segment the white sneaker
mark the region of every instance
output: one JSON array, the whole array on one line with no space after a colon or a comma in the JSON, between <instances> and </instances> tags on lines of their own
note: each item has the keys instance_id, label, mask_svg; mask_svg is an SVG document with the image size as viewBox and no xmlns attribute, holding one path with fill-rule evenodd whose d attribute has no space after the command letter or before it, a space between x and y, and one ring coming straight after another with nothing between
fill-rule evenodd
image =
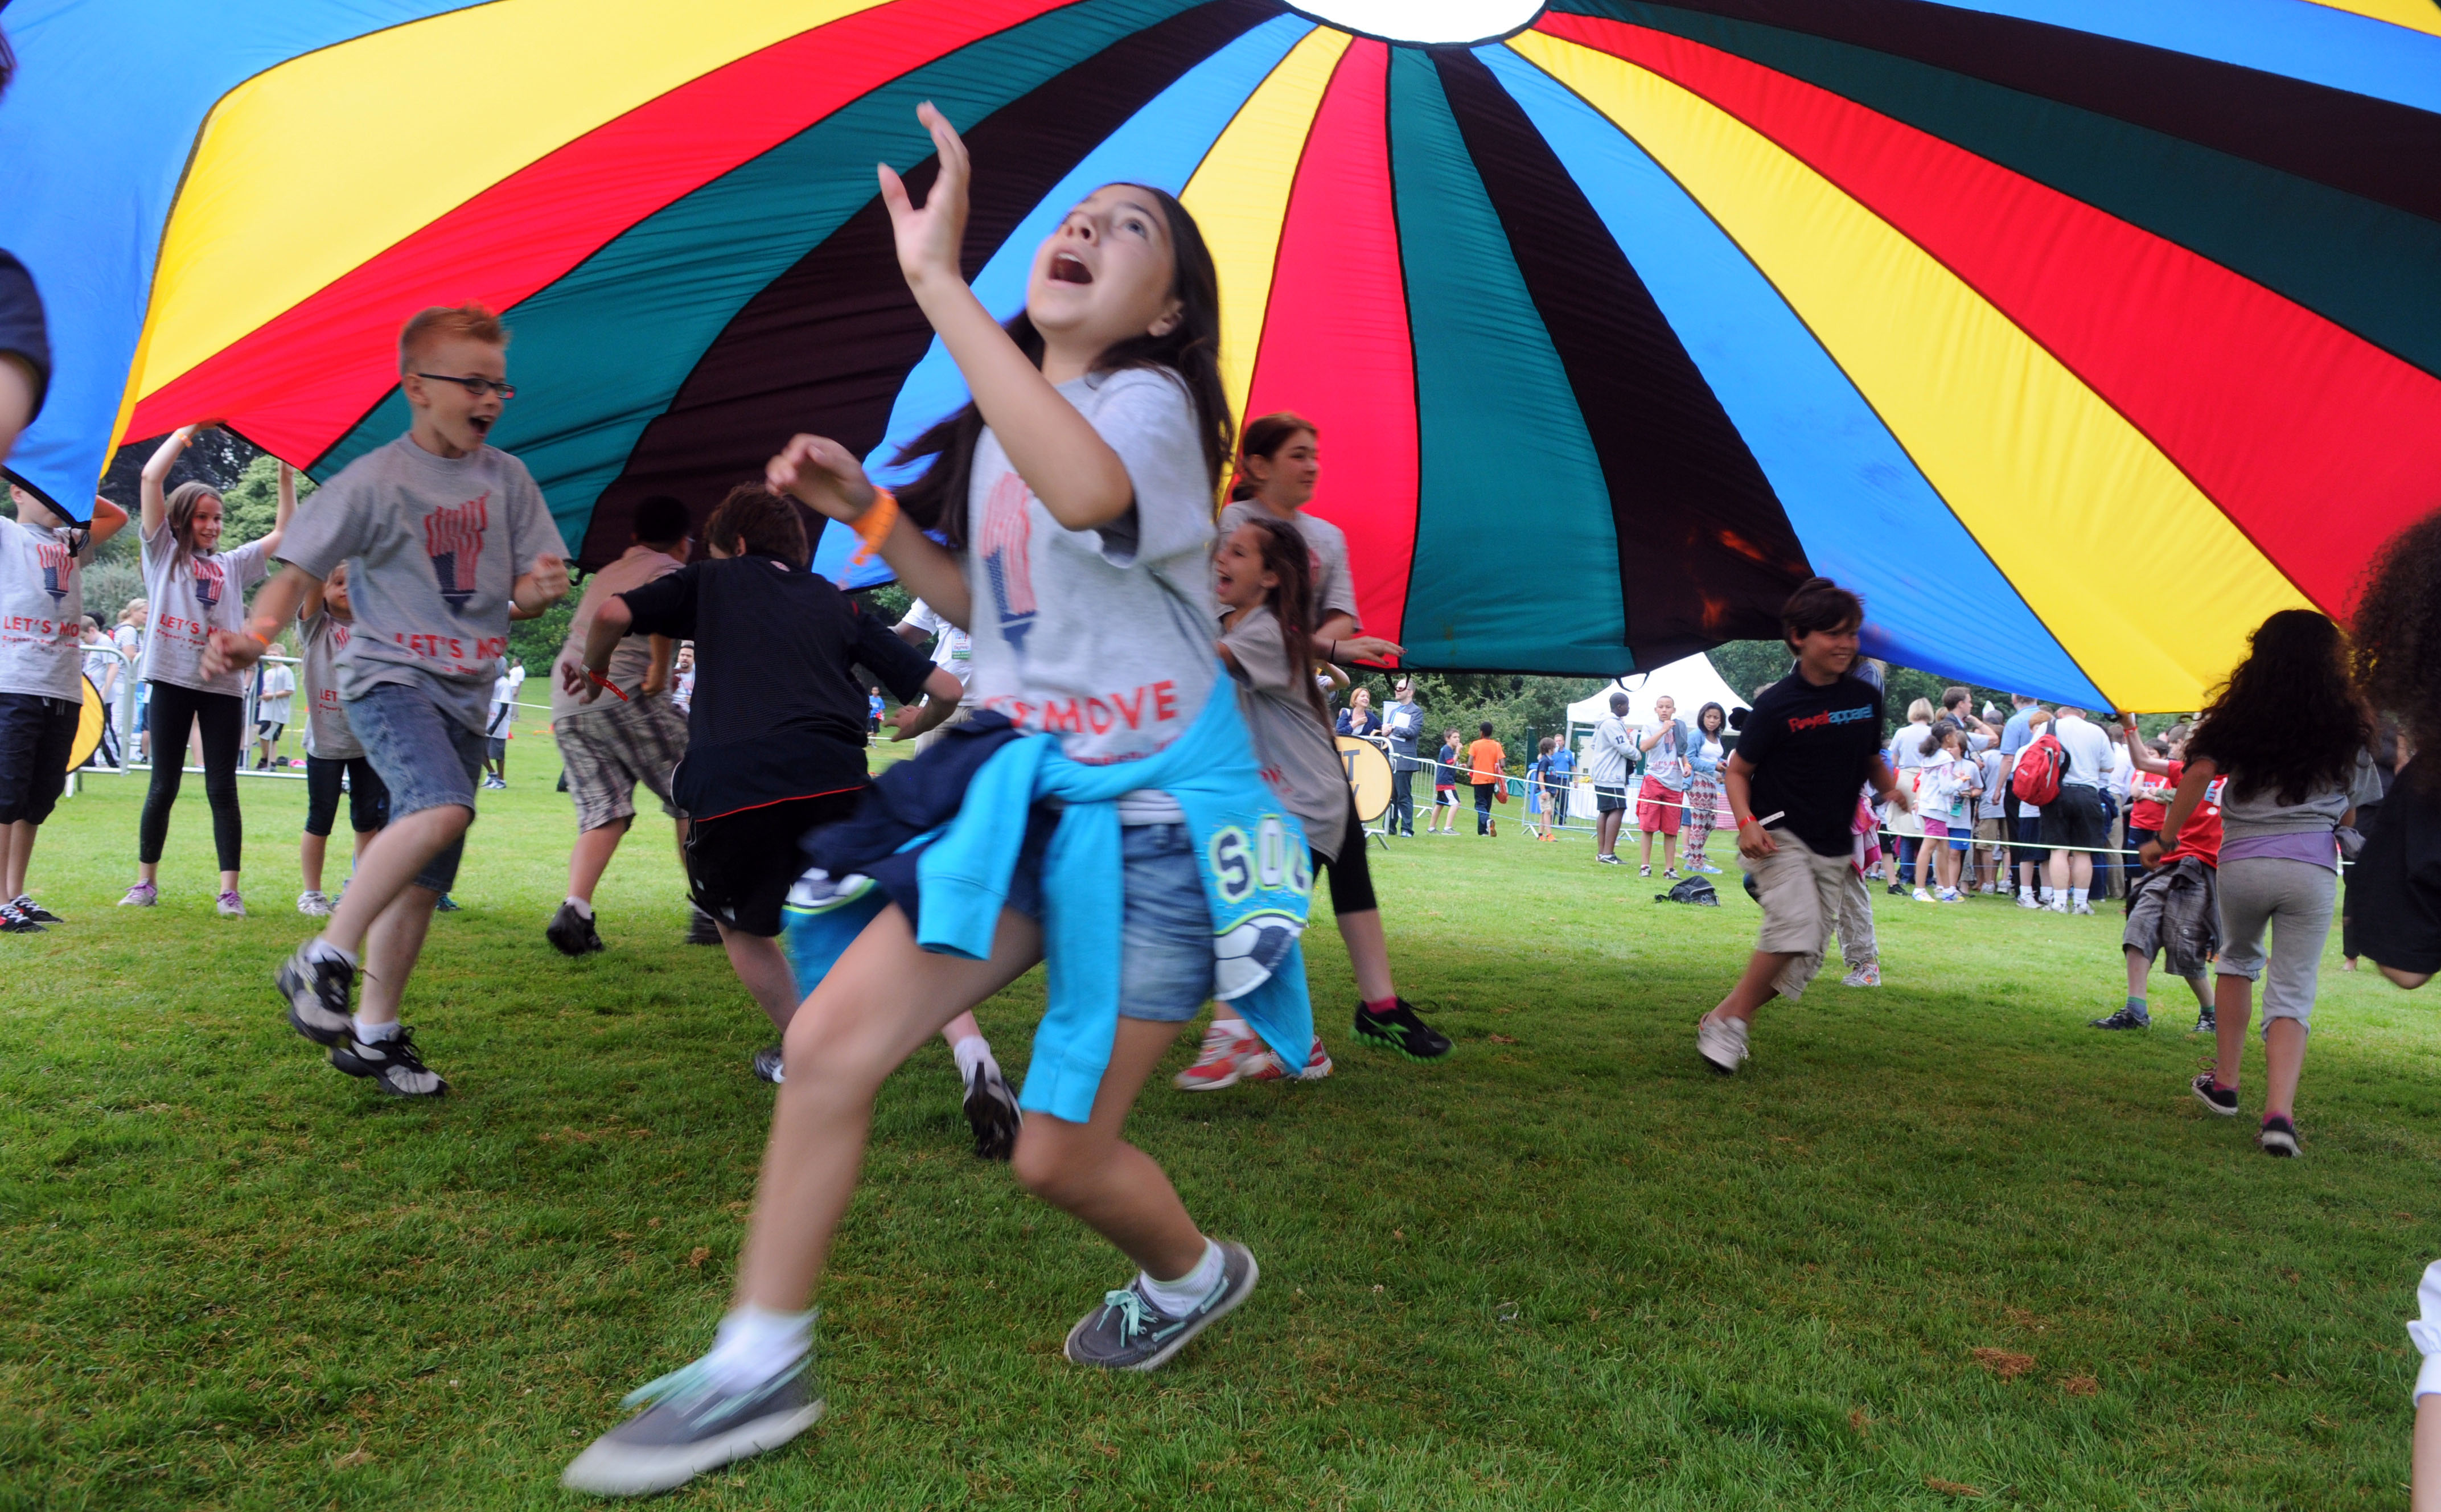
<instances>
[{"instance_id":1,"label":"white sneaker","mask_svg":"<svg viewBox=\"0 0 2441 1512\"><path fill-rule=\"evenodd\" d=\"M2057 913L2066 914L2069 910L2068 900L2064 897L2055 897L2052 903L2043 906L2051 911Z\"/></svg>"},{"instance_id":2,"label":"white sneaker","mask_svg":"<svg viewBox=\"0 0 2441 1512\"><path fill-rule=\"evenodd\" d=\"M1741 1018L1709 1016L1698 1022L1698 1053L1713 1070L1722 1074L1732 1074L1748 1057L1749 1022Z\"/></svg>"},{"instance_id":3,"label":"white sneaker","mask_svg":"<svg viewBox=\"0 0 2441 1512\"><path fill-rule=\"evenodd\" d=\"M1922 903L1930 903L1936 900L1926 889L1918 888L1913 891L1913 900Z\"/></svg>"},{"instance_id":4,"label":"white sneaker","mask_svg":"<svg viewBox=\"0 0 2441 1512\"><path fill-rule=\"evenodd\" d=\"M1987 896L1996 895L1998 891L1995 884L1985 883L1980 886L1979 890L1981 894Z\"/></svg>"},{"instance_id":5,"label":"white sneaker","mask_svg":"<svg viewBox=\"0 0 2441 1512\"><path fill-rule=\"evenodd\" d=\"M2094 911L2089 903L2072 903L2068 911L2075 915L2091 916Z\"/></svg>"},{"instance_id":6,"label":"white sneaker","mask_svg":"<svg viewBox=\"0 0 2441 1512\"><path fill-rule=\"evenodd\" d=\"M2019 891L2016 905L2022 909L2038 909L2043 907L2031 891Z\"/></svg>"},{"instance_id":7,"label":"white sneaker","mask_svg":"<svg viewBox=\"0 0 2441 1512\"><path fill-rule=\"evenodd\" d=\"M1843 984L1849 987L1859 988L1878 987L1881 983L1877 962L1849 971L1843 980Z\"/></svg>"},{"instance_id":8,"label":"white sneaker","mask_svg":"<svg viewBox=\"0 0 2441 1512\"><path fill-rule=\"evenodd\" d=\"M333 901L319 890L308 890L300 893L297 901L297 909L299 913L311 917L328 917L333 911Z\"/></svg>"},{"instance_id":9,"label":"white sneaker","mask_svg":"<svg viewBox=\"0 0 2441 1512\"><path fill-rule=\"evenodd\" d=\"M1955 888L1943 888L1936 894L1936 901L1943 903L1958 903L1965 901Z\"/></svg>"}]
</instances>

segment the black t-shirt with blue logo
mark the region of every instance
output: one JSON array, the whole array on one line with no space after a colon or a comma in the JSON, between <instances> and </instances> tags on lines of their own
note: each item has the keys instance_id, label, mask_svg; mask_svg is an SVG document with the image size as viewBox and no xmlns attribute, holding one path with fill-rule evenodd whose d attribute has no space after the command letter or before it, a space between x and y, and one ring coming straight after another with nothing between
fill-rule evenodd
<instances>
[{"instance_id":1,"label":"black t-shirt with blue logo","mask_svg":"<svg viewBox=\"0 0 2441 1512\"><path fill-rule=\"evenodd\" d=\"M1792 833L1818 855L1840 855L1850 853L1856 802L1879 748L1883 718L1883 694L1863 679L1846 674L1828 686L1815 686L1795 671L1758 696L1746 718L1736 750L1755 768L1749 791L1755 819L1780 812L1785 815L1768 827Z\"/></svg>"}]
</instances>

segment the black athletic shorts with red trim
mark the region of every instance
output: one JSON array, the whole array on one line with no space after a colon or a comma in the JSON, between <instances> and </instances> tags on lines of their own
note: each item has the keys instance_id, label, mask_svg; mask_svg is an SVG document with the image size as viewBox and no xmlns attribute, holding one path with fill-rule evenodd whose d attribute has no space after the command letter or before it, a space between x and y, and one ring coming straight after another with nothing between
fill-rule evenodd
<instances>
[{"instance_id":1,"label":"black athletic shorts with red trim","mask_svg":"<svg viewBox=\"0 0 2441 1512\"><path fill-rule=\"evenodd\" d=\"M782 908L791 888L810 865L799 845L803 837L815 827L844 819L854 811L863 786L771 803L692 821L682 849L693 901L721 923L745 934L774 939L782 933Z\"/></svg>"}]
</instances>

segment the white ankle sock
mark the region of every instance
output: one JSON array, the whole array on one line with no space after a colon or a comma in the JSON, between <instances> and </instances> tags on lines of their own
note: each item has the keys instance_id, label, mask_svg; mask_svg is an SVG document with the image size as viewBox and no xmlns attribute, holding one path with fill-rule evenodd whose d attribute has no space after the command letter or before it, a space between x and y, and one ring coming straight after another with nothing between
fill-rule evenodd
<instances>
[{"instance_id":1,"label":"white ankle sock","mask_svg":"<svg viewBox=\"0 0 2441 1512\"><path fill-rule=\"evenodd\" d=\"M589 921L594 918L594 910L589 902L570 895L564 900L566 906L573 908L583 919Z\"/></svg>"},{"instance_id":2,"label":"white ankle sock","mask_svg":"<svg viewBox=\"0 0 2441 1512\"><path fill-rule=\"evenodd\" d=\"M976 1068L980 1066L997 1067L988 1043L980 1034L964 1037L952 1045L952 1053L962 1083L971 1080Z\"/></svg>"},{"instance_id":3,"label":"white ankle sock","mask_svg":"<svg viewBox=\"0 0 2441 1512\"><path fill-rule=\"evenodd\" d=\"M396 1036L401 1031L402 1025L395 1020L380 1023L369 1023L360 1017L353 1017L352 1021L352 1033L358 1042L370 1044L388 1040Z\"/></svg>"},{"instance_id":4,"label":"white ankle sock","mask_svg":"<svg viewBox=\"0 0 2441 1512\"><path fill-rule=\"evenodd\" d=\"M302 948L307 961L337 961L353 970L358 964L357 957L335 946L320 936L316 936Z\"/></svg>"},{"instance_id":5,"label":"white ankle sock","mask_svg":"<svg viewBox=\"0 0 2441 1512\"><path fill-rule=\"evenodd\" d=\"M1207 1237L1202 1259L1185 1275L1170 1282L1156 1281L1140 1270L1138 1287L1166 1313L1172 1317L1183 1316L1208 1295L1220 1279L1223 1262L1219 1246Z\"/></svg>"},{"instance_id":6,"label":"white ankle sock","mask_svg":"<svg viewBox=\"0 0 2441 1512\"><path fill-rule=\"evenodd\" d=\"M2070 901L2072 906L2087 906L2088 900L2088 888L2070 888Z\"/></svg>"},{"instance_id":7,"label":"white ankle sock","mask_svg":"<svg viewBox=\"0 0 2441 1512\"><path fill-rule=\"evenodd\" d=\"M718 1325L715 1345L703 1361L726 1391L746 1392L778 1376L810 1351L817 1309L792 1315L748 1305L731 1311Z\"/></svg>"},{"instance_id":8,"label":"white ankle sock","mask_svg":"<svg viewBox=\"0 0 2441 1512\"><path fill-rule=\"evenodd\" d=\"M1207 1037L1228 1036L1234 1038L1253 1038L1251 1030L1245 1021L1238 1017L1216 1016L1207 1033Z\"/></svg>"}]
</instances>

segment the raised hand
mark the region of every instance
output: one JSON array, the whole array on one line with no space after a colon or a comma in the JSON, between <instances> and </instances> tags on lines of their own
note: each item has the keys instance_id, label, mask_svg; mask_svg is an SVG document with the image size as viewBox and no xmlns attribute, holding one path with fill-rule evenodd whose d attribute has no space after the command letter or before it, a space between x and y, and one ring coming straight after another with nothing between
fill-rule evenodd
<instances>
[{"instance_id":1,"label":"raised hand","mask_svg":"<svg viewBox=\"0 0 2441 1512\"><path fill-rule=\"evenodd\" d=\"M902 178L885 163L877 166L881 193L892 220L896 251L905 280L913 288L943 280L963 284L962 247L968 209L969 159L962 141L941 112L929 101L918 107L917 117L931 132L939 164L939 173L924 207L915 208Z\"/></svg>"},{"instance_id":2,"label":"raised hand","mask_svg":"<svg viewBox=\"0 0 2441 1512\"><path fill-rule=\"evenodd\" d=\"M1344 658L1370 662L1389 662L1403 654L1403 646L1382 638L1362 635L1339 639L1337 648Z\"/></svg>"},{"instance_id":3,"label":"raised hand","mask_svg":"<svg viewBox=\"0 0 2441 1512\"><path fill-rule=\"evenodd\" d=\"M791 439L780 453L767 463L766 485L773 492L793 496L826 516L851 522L870 509L877 494L856 455L828 438L801 434Z\"/></svg>"}]
</instances>

